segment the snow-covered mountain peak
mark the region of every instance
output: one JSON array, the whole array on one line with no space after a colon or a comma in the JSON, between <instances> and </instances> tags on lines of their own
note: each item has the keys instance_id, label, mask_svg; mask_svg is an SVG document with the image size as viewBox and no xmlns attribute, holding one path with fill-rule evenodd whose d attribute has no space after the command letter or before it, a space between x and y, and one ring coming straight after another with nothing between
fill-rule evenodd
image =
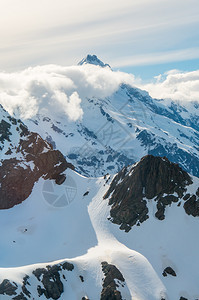
<instances>
[{"instance_id":1,"label":"snow-covered mountain peak","mask_svg":"<svg viewBox=\"0 0 199 300\"><path fill-rule=\"evenodd\" d=\"M99 66L104 68L105 67L109 67L110 69L110 65L108 64L103 63L96 55L91 55L89 54L79 62L78 65L90 64Z\"/></svg>"},{"instance_id":2,"label":"snow-covered mountain peak","mask_svg":"<svg viewBox=\"0 0 199 300\"><path fill-rule=\"evenodd\" d=\"M115 79L106 85L105 74L108 69L99 68L102 73L99 78L95 78L93 83L93 77L89 75L89 85L85 80L85 86L89 86L88 90L77 87L76 91L82 99L81 106L83 113L83 117L81 121L69 123L67 119L63 116L53 114L53 112L44 115L37 115L34 119L24 121L31 131L35 132L39 132L42 138L50 142L54 148L60 150L75 167L77 171L86 176L102 176L108 172L113 174L119 171L125 166L132 164L141 159L145 155L150 154L163 157L165 156L171 161L179 164L186 171L195 176L199 176L198 142L199 140L199 120L198 113L193 115L191 111L185 111L185 107L171 103L169 107L163 101L151 98L147 93L127 84L121 84L110 91L111 82L115 82ZM100 86L98 96L95 88L90 90L90 86ZM100 91L102 87L109 90L108 94ZM88 74L95 74L91 67ZM101 77L104 81L101 84Z\"/></svg>"}]
</instances>

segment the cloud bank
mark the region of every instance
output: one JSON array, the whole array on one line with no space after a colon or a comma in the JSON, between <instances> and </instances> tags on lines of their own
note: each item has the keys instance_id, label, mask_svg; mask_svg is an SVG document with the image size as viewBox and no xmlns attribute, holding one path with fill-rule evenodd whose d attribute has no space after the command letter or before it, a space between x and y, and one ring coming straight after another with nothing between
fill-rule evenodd
<instances>
[{"instance_id":1,"label":"cloud bank","mask_svg":"<svg viewBox=\"0 0 199 300\"><path fill-rule=\"evenodd\" d=\"M121 72L113 72L111 69L87 64L88 65L65 67L53 65L38 66L34 68L29 68L17 73L0 73L0 104L12 115L25 119L31 118L39 113L44 115L59 114L65 114L70 122L83 119L83 104L85 99L94 97L102 99L109 96L117 90L122 83L126 83L132 86L136 86L144 90L148 91L153 98L164 99L169 99L180 102L184 104L188 104L192 101L199 102L199 70L191 72L181 72L177 70L173 70L166 73L155 78L155 81L150 83L143 83L140 79L136 79L134 75Z\"/></svg>"},{"instance_id":2,"label":"cloud bank","mask_svg":"<svg viewBox=\"0 0 199 300\"><path fill-rule=\"evenodd\" d=\"M79 66L65 67L54 65L47 65L33 68L29 68L23 71L15 73L0 73L0 103L10 114L14 114L18 117L25 119L33 117L39 113L49 115L53 110L53 113L64 113L70 121L76 121L83 117L83 110L81 106L82 102L87 97L92 97L103 98L109 96L118 89L119 86L123 81L132 85L135 79L133 75L120 72L113 72L108 68L102 68L98 66L89 65Z\"/></svg>"},{"instance_id":3,"label":"cloud bank","mask_svg":"<svg viewBox=\"0 0 199 300\"><path fill-rule=\"evenodd\" d=\"M162 75L160 75L155 78L155 82L150 83L146 84L140 84L139 87L148 91L150 95L154 98L159 98L176 100L184 104L192 102L199 102L199 70L190 72L184 72L177 70L172 70Z\"/></svg>"}]
</instances>

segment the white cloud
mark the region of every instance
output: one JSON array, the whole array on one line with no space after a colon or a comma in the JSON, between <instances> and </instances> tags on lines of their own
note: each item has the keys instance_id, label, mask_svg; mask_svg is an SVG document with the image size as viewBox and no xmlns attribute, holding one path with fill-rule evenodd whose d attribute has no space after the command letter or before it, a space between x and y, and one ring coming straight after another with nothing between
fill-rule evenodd
<instances>
[{"instance_id":1,"label":"white cloud","mask_svg":"<svg viewBox=\"0 0 199 300\"><path fill-rule=\"evenodd\" d=\"M159 75L154 82L146 84L140 84L139 87L148 91L151 96L155 98L159 98L176 100L184 103L185 104L189 102L194 101L199 102L199 70L190 72L183 72L176 70L172 70L162 75Z\"/></svg>"},{"instance_id":2,"label":"white cloud","mask_svg":"<svg viewBox=\"0 0 199 300\"><path fill-rule=\"evenodd\" d=\"M29 68L23 71L15 73L0 73L0 102L10 114L15 114L22 118L30 118L39 113L43 113L50 114L52 110L55 113L65 113L69 120L76 121L83 117L83 111L81 105L86 97L94 97L103 98L109 96L118 89L119 85L123 82L133 84L135 80L134 76L120 72L113 72L108 68L103 68L96 66L89 65L79 66L65 67L54 65L48 65Z\"/></svg>"},{"instance_id":3,"label":"white cloud","mask_svg":"<svg viewBox=\"0 0 199 300\"><path fill-rule=\"evenodd\" d=\"M195 101L199 102L199 71L187 72L182 72L178 70L172 70L164 74L155 77L153 82L147 83L143 83L140 79L136 79L133 75L121 72L114 72L107 68L102 68L98 66L89 65L65 67L56 65L46 65L26 69L20 72L14 73L0 73L0 102L11 114L15 114L22 118L30 118L34 116L38 113L43 113L47 115L54 113L60 114L64 113L70 121L76 121L83 118L83 109L84 99L88 97L106 98L116 91L121 83L126 83L135 86L147 91L154 98L170 99L187 103L191 101Z\"/></svg>"},{"instance_id":4,"label":"white cloud","mask_svg":"<svg viewBox=\"0 0 199 300\"><path fill-rule=\"evenodd\" d=\"M56 90L54 94L54 99L58 101L65 114L68 116L69 120L74 121L76 121L83 116L83 111L80 106L81 100L77 92L74 92L71 96L67 97L67 96L65 93L58 90Z\"/></svg>"}]
</instances>

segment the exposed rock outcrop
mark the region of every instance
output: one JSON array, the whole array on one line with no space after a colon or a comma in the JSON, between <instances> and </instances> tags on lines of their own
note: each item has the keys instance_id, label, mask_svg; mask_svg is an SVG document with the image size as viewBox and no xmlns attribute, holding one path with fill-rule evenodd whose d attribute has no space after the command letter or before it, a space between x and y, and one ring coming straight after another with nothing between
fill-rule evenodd
<instances>
[{"instance_id":1,"label":"exposed rock outcrop","mask_svg":"<svg viewBox=\"0 0 199 300\"><path fill-rule=\"evenodd\" d=\"M0 134L1 156L5 158L0 160L0 209L5 209L13 207L13 206L22 202L31 194L34 184L42 177L45 179L54 179L57 184L62 184L66 179L62 172L69 168L74 169L73 165L67 162L61 152L57 150L53 150L52 146L41 138L37 133L30 132L26 126L22 122L11 117L8 116L0 122ZM12 141L12 135L14 135L13 140L15 141Z\"/></svg>"},{"instance_id":2,"label":"exposed rock outcrop","mask_svg":"<svg viewBox=\"0 0 199 300\"><path fill-rule=\"evenodd\" d=\"M176 273L173 269L173 267L172 269L169 265L169 267L166 267L163 272L162 274L165 278L168 274L169 275L176 277Z\"/></svg>"},{"instance_id":3,"label":"exposed rock outcrop","mask_svg":"<svg viewBox=\"0 0 199 300\"><path fill-rule=\"evenodd\" d=\"M105 276L103 283L103 291L102 289L100 300L122 300L122 297L120 291L117 290L118 285L115 280L116 280L122 284L123 282L123 285L125 281L122 274L121 273L116 267L116 266L109 264L106 262L102 262L102 270Z\"/></svg>"},{"instance_id":4,"label":"exposed rock outcrop","mask_svg":"<svg viewBox=\"0 0 199 300\"><path fill-rule=\"evenodd\" d=\"M190 194L187 200L184 204L184 208L187 214L190 215L195 216L193 217L199 216L199 197L196 193L196 195L192 195L192 197Z\"/></svg>"},{"instance_id":5,"label":"exposed rock outcrop","mask_svg":"<svg viewBox=\"0 0 199 300\"><path fill-rule=\"evenodd\" d=\"M109 205L111 205L110 216L112 222L120 225L120 229L124 229L127 233L133 225L139 224L148 219L148 212L147 201L151 199L155 199L157 210L155 215L159 220L163 220L165 217L165 207L173 202L177 202L186 194L187 186L193 183L191 178L188 173L183 170L176 164L170 162L167 158L155 157L151 155L147 155L141 159L141 161L130 168L125 167L117 174L111 184L109 189L103 198L105 199L109 198ZM198 195L186 198L188 199L184 206L186 212L195 216L199 214Z\"/></svg>"},{"instance_id":6,"label":"exposed rock outcrop","mask_svg":"<svg viewBox=\"0 0 199 300\"><path fill-rule=\"evenodd\" d=\"M70 263L66 262L64 263L51 266L47 266L46 268L40 268L33 270L33 274L37 281L36 290L38 291L34 291L34 289L29 282L30 277L28 275L24 276L22 285L20 286L15 283L11 283L8 279L4 279L0 286L0 295L15 296L11 299L20 300L27 299L31 298L32 292L37 292L38 298L44 295L46 299L60 299L60 298L64 291L64 286L61 277L65 278L66 281L66 276L62 273L65 271L73 271L74 265Z\"/></svg>"},{"instance_id":7,"label":"exposed rock outcrop","mask_svg":"<svg viewBox=\"0 0 199 300\"><path fill-rule=\"evenodd\" d=\"M0 294L4 295L13 296L11 295L16 295L17 285L15 283L11 283L8 279L4 279L2 283L0 285Z\"/></svg>"},{"instance_id":8,"label":"exposed rock outcrop","mask_svg":"<svg viewBox=\"0 0 199 300\"><path fill-rule=\"evenodd\" d=\"M37 288L39 296L41 296L44 294L47 299L51 299L49 298L55 299L59 299L64 290L62 281L60 280L60 276L59 271L61 271L61 267L57 265L56 265L52 267L47 267L47 269L43 268L44 269L36 269L33 273L37 278L43 285L43 287L40 285L39 284Z\"/></svg>"}]
</instances>

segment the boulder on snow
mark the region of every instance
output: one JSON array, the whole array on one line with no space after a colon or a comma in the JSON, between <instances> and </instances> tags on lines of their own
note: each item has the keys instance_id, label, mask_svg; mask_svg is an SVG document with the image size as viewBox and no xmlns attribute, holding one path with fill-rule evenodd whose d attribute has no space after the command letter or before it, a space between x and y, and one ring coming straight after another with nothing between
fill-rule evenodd
<instances>
[{"instance_id":1,"label":"boulder on snow","mask_svg":"<svg viewBox=\"0 0 199 300\"><path fill-rule=\"evenodd\" d=\"M173 269L173 267L172 269L169 265L169 267L166 267L163 272L164 273L162 273L165 278L167 275L168 274L172 276L177 276L175 271Z\"/></svg>"}]
</instances>

